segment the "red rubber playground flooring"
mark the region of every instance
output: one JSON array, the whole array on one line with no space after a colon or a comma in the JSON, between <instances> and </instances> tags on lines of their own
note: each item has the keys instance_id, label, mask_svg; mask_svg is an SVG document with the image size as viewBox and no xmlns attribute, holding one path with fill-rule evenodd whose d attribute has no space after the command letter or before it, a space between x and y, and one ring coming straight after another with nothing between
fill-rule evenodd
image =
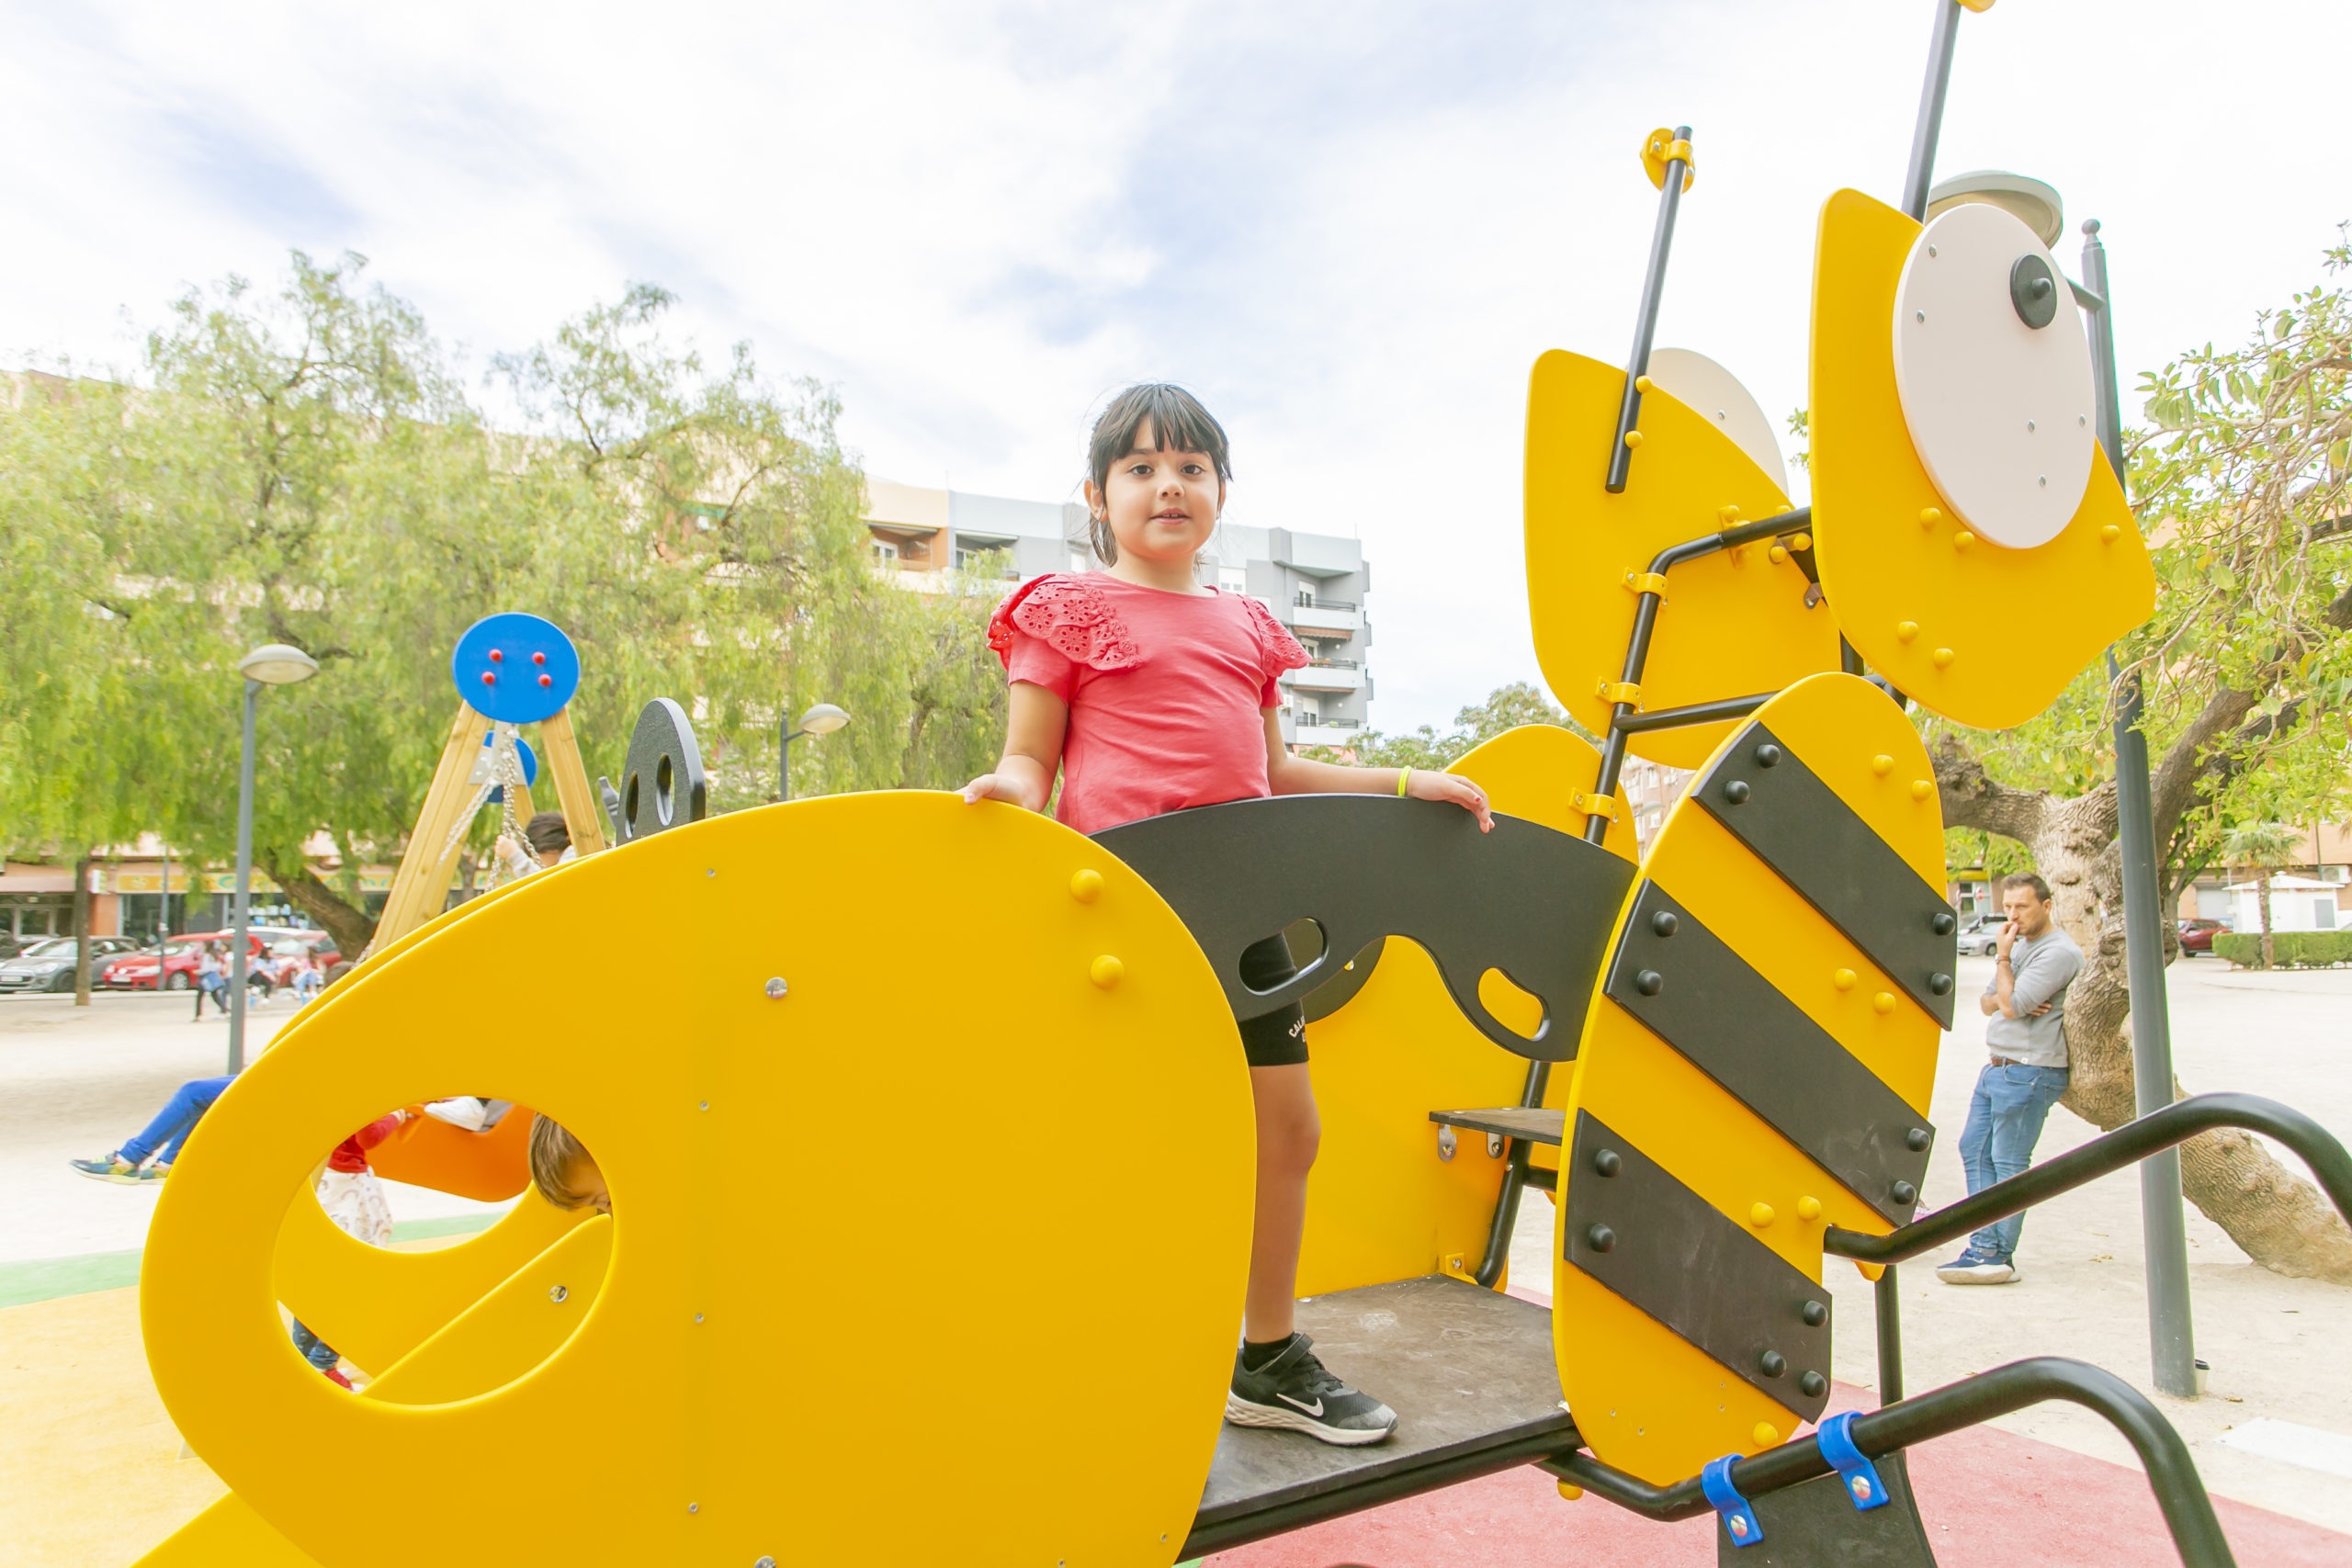
<instances>
[{"instance_id":1,"label":"red rubber playground flooring","mask_svg":"<svg viewBox=\"0 0 2352 1568\"><path fill-rule=\"evenodd\" d=\"M1550 1564L1569 1568L1712 1568L1717 1560L1713 1517L1668 1525L1648 1521L1591 1495L1565 1502L1546 1473L1524 1467L1206 1558L1207 1568L1459 1568L1470 1562ZM2143 1568L2179 1562L2143 1472L1995 1428L1977 1427L1912 1449L1909 1472L1940 1568ZM2352 1537L2227 1499L2214 1500L2238 1563L2249 1568L2344 1568L2352 1563ZM1868 1408L1876 1403L1867 1392L1838 1384L1832 1408Z\"/></svg>"}]
</instances>

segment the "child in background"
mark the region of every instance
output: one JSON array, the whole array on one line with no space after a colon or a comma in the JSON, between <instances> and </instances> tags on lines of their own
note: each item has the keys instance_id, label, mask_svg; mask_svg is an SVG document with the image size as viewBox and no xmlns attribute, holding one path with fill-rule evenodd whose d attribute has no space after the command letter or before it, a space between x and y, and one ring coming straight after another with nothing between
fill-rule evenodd
<instances>
[{"instance_id":1,"label":"child in background","mask_svg":"<svg viewBox=\"0 0 2352 1568\"><path fill-rule=\"evenodd\" d=\"M544 1199L560 1209L571 1210L592 1207L601 1214L611 1214L611 1201L599 1167L576 1137L548 1116L536 1115L527 1145L527 1162L534 1185Z\"/></svg>"},{"instance_id":2,"label":"child in background","mask_svg":"<svg viewBox=\"0 0 2352 1568\"><path fill-rule=\"evenodd\" d=\"M382 1187L369 1168L367 1153L388 1137L407 1119L407 1111L395 1111L364 1127L335 1147L317 1179L316 1190L321 1206L337 1227L369 1246L383 1247L392 1241L393 1222ZM339 1370L340 1355L297 1319L290 1325L293 1342L311 1366L339 1386L348 1389L353 1385Z\"/></svg>"},{"instance_id":3,"label":"child in background","mask_svg":"<svg viewBox=\"0 0 2352 1568\"><path fill-rule=\"evenodd\" d=\"M1281 739L1276 676L1309 662L1302 648L1258 600L1195 584L1196 558L1216 527L1231 473L1226 432L1192 394L1170 385L1138 385L1115 397L1093 427L1086 495L1101 573L1045 575L1020 587L994 613L989 634L1010 675L1009 736L999 767L965 786L966 801L996 800L1043 812L1061 775L1057 818L1082 834L1174 810L1270 795L1365 792L1455 803L1492 827L1485 795L1468 780L1439 772L1343 767L1295 758ZM1237 1425L1291 1428L1341 1446L1378 1443L1395 1428L1395 1412L1329 1372L1294 1325L1295 1292L1307 1179L1320 1138L1299 1005L1241 1024L1259 1130L1255 1224L1243 1337L1226 1414ZM1279 933L1242 954L1243 978L1266 989L1296 973Z\"/></svg>"}]
</instances>

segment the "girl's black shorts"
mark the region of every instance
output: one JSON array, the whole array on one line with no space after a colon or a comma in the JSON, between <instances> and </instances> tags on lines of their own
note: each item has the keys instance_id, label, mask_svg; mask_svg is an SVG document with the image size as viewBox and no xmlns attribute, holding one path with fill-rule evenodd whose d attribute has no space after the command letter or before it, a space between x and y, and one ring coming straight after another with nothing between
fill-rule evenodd
<instances>
[{"instance_id":1,"label":"girl's black shorts","mask_svg":"<svg viewBox=\"0 0 2352 1568\"><path fill-rule=\"evenodd\" d=\"M1303 1006L1295 1001L1268 1014L1238 1021L1248 1062L1252 1066L1298 1066L1308 1062ZM1251 989L1261 991L1272 989L1298 974L1284 938L1278 933L1243 949L1238 965L1241 977Z\"/></svg>"}]
</instances>

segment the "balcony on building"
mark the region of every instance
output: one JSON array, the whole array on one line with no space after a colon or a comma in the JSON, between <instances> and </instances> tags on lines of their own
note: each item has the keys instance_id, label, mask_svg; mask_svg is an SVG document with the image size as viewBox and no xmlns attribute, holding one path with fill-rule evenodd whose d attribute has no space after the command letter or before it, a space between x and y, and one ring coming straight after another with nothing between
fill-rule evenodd
<instances>
[{"instance_id":1,"label":"balcony on building","mask_svg":"<svg viewBox=\"0 0 2352 1568\"><path fill-rule=\"evenodd\" d=\"M1280 679L1282 683L1299 690L1317 692L1348 693L1363 690L1367 681L1361 661L1352 660L1317 658L1303 668L1283 672Z\"/></svg>"},{"instance_id":2,"label":"balcony on building","mask_svg":"<svg viewBox=\"0 0 2352 1568\"><path fill-rule=\"evenodd\" d=\"M1277 616L1300 635L1336 637L1351 637L1363 627L1361 607L1353 602L1325 599L1303 590L1289 602L1275 605Z\"/></svg>"},{"instance_id":3,"label":"balcony on building","mask_svg":"<svg viewBox=\"0 0 2352 1568\"><path fill-rule=\"evenodd\" d=\"M1304 746L1346 747L1354 745L1362 739L1364 725L1362 719L1328 717L1301 714L1295 716L1295 744Z\"/></svg>"}]
</instances>

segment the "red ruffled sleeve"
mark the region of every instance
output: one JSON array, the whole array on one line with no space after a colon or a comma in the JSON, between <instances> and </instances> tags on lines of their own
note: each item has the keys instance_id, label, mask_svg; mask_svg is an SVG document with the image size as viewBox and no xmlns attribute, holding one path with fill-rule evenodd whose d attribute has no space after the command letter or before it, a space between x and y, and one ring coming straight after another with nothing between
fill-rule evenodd
<instances>
[{"instance_id":1,"label":"red ruffled sleeve","mask_svg":"<svg viewBox=\"0 0 2352 1568\"><path fill-rule=\"evenodd\" d=\"M1134 669L1141 660L1141 651L1105 596L1083 577L1048 573L1025 583L1009 594L991 615L988 633L989 644L1011 671L1016 632L1033 637L1073 662L1102 671ZM1302 651L1296 662L1306 662Z\"/></svg>"},{"instance_id":2,"label":"red ruffled sleeve","mask_svg":"<svg viewBox=\"0 0 2352 1568\"><path fill-rule=\"evenodd\" d=\"M1293 635L1283 626L1261 600L1246 595L1244 601L1248 607L1261 647L1265 678L1271 682L1282 671L1306 667L1311 662L1309 656Z\"/></svg>"}]
</instances>

